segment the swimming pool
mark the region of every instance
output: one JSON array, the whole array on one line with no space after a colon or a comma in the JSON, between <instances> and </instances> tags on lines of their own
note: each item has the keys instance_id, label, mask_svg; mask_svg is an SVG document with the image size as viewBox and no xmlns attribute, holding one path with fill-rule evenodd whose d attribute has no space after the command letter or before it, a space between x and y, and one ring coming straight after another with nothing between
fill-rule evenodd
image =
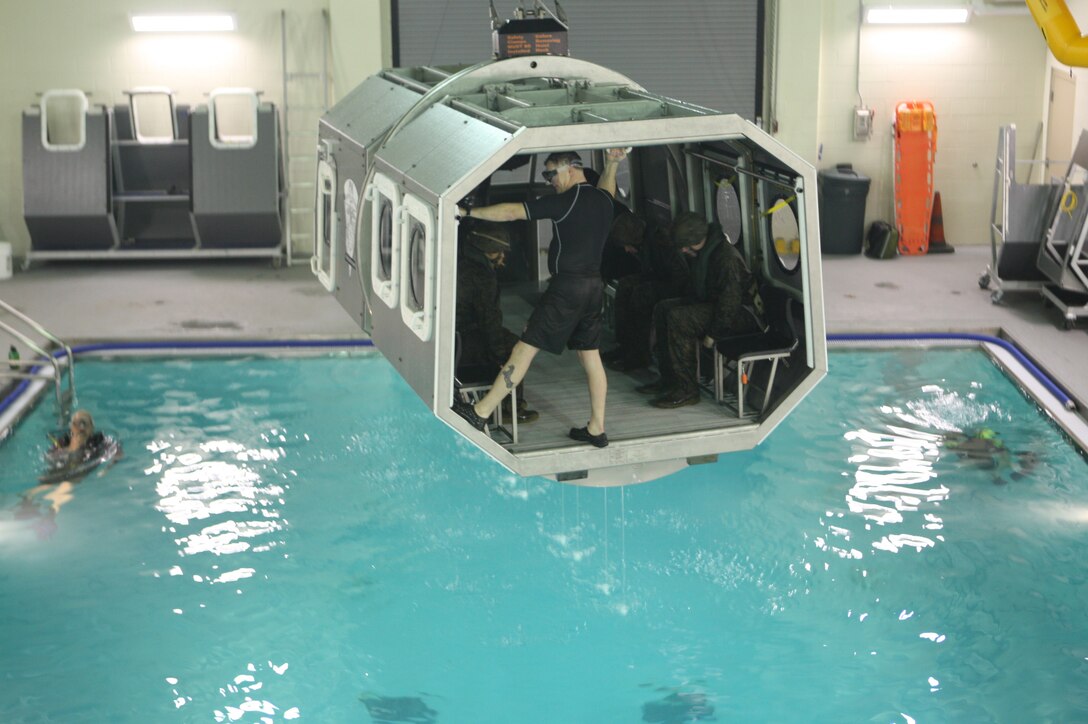
<instances>
[{"instance_id":1,"label":"swimming pool","mask_svg":"<svg viewBox=\"0 0 1088 724\"><path fill-rule=\"evenodd\" d=\"M510 475L437 421L380 356L81 362L80 403L124 442L126 457L103 475L86 479L52 521L20 508L19 495L33 484L53 417L48 402L28 416L0 450L0 607L5 645L0 648L0 721L142 721L678 722L687 721L1072 721L1088 717L1088 638L1081 623L1088 568L1080 553L1088 539L1088 464L982 353L972 350L832 352L830 376L759 448L629 488L586 489Z\"/></svg>"}]
</instances>

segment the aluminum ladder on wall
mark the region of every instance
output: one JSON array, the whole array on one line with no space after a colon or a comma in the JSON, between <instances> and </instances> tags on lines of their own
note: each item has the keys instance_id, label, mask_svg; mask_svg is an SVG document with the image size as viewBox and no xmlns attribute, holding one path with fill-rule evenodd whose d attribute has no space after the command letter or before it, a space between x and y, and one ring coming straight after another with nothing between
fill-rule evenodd
<instances>
[{"instance_id":1,"label":"aluminum ladder on wall","mask_svg":"<svg viewBox=\"0 0 1088 724\"><path fill-rule=\"evenodd\" d=\"M281 45L283 88L283 156L285 160L286 218L285 231L288 266L295 263L294 256L296 242L307 242L313 250L316 212L317 129L319 120L330 105L328 53L329 49L330 25L328 10L322 8L320 19L321 44L306 42L314 33L311 20L295 25L304 26L300 37L289 37L287 10L281 10ZM320 48L320 70L295 70L289 56L303 67L312 67L313 56L298 58L306 49Z\"/></svg>"},{"instance_id":2,"label":"aluminum ladder on wall","mask_svg":"<svg viewBox=\"0 0 1088 724\"><path fill-rule=\"evenodd\" d=\"M17 342L35 354L34 358L25 359L9 356L7 366L0 369L0 380L46 380L46 367L50 368L58 406L63 410L64 402L64 394L62 388L62 367L66 367L68 383L68 398L74 400L76 388L73 353L71 347L51 333L35 321L4 301L0 299L0 312L9 314L25 326L22 330L0 315L0 330L11 349L15 349L13 342ZM51 343L64 350L63 361L45 349L40 339L36 340L31 334L35 334L47 344Z\"/></svg>"}]
</instances>

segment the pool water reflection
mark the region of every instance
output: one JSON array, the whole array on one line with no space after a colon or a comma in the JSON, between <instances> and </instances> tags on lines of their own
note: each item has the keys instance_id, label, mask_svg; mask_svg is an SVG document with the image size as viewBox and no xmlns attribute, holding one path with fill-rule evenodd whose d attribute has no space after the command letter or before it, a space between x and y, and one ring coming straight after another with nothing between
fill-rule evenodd
<instances>
[{"instance_id":1,"label":"pool water reflection","mask_svg":"<svg viewBox=\"0 0 1088 724\"><path fill-rule=\"evenodd\" d=\"M1072 721L1088 717L1088 644L1080 630L1088 569L1078 552L1088 540L1088 465L980 352L833 352L830 377L759 447L649 483L618 489L586 489L508 474L435 420L381 357L88 362L81 366L81 405L94 410L99 426L123 439L127 456L106 474L80 483L47 536L16 514L20 495L39 468L51 411L39 408L0 449L0 609L8 645L0 648L3 721L336 721L477 722L788 721L967 721Z\"/></svg>"}]
</instances>

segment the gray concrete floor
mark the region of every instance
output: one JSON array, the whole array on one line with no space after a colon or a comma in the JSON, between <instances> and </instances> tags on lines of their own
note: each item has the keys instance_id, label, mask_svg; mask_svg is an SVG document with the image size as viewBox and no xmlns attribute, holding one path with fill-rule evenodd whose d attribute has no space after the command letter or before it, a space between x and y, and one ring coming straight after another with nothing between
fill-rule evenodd
<instances>
[{"instance_id":1,"label":"gray concrete floor","mask_svg":"<svg viewBox=\"0 0 1088 724\"><path fill-rule=\"evenodd\" d=\"M825 305L828 332L956 332L1003 333L1020 347L1022 351L1070 393L1082 411L1088 406L1088 368L1085 364L1088 347L1087 322L1081 322L1072 330L1064 330L1062 314L1056 309L1046 307L1039 292L1007 292L1001 304L992 304L989 291L979 288L978 281L990 261L990 247L959 247L954 254L875 260L863 256L825 257L823 262Z\"/></svg>"},{"instance_id":2,"label":"gray concrete floor","mask_svg":"<svg viewBox=\"0 0 1088 724\"><path fill-rule=\"evenodd\" d=\"M0 298L34 319L70 344L92 341L317 339L365 336L348 315L319 284L306 265L276 268L266 260L220 260L193 262L135 262L39 263L0 283Z\"/></svg>"},{"instance_id":3,"label":"gray concrete floor","mask_svg":"<svg viewBox=\"0 0 1088 724\"><path fill-rule=\"evenodd\" d=\"M132 340L283 339L360 338L362 334L339 304L319 286L306 265L277 269L266 261L221 260L199 262L41 263L0 283L0 298L34 318L68 342ZM822 265L828 332L900 332L945 331L1005 333L1073 395L1082 410L1088 405L1088 373L1084 362L1088 344L1085 322L1066 332L1059 311L1045 308L1038 293L1008 293L1002 305L992 305L989 293L978 287L978 278L989 262L989 247L959 247L954 254L874 260L861 256L826 256Z\"/></svg>"}]
</instances>

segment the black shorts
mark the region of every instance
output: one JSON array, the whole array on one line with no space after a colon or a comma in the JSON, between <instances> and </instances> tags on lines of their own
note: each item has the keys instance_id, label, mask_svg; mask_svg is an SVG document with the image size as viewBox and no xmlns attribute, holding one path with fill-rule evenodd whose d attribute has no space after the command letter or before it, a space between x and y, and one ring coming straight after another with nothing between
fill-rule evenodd
<instances>
[{"instance_id":1,"label":"black shorts","mask_svg":"<svg viewBox=\"0 0 1088 724\"><path fill-rule=\"evenodd\" d=\"M555 354L560 354L564 347L574 350L584 350L599 349L600 343L603 301L603 283L600 277L582 277L558 275L553 277L529 319L521 338L522 342Z\"/></svg>"}]
</instances>

